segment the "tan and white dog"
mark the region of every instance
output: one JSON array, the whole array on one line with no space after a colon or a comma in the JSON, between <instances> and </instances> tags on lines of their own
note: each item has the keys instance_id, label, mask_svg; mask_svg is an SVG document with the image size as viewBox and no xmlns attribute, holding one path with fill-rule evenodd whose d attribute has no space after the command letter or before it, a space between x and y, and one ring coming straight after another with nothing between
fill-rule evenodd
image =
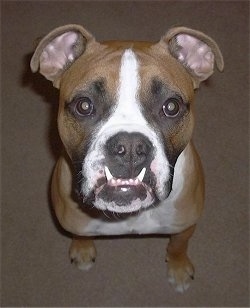
<instances>
[{"instance_id":1,"label":"tan and white dog","mask_svg":"<svg viewBox=\"0 0 250 308\"><path fill-rule=\"evenodd\" d=\"M73 234L73 239L70 249L70 257L80 269L89 269L97 256L92 238L97 236L135 234L169 234L170 238L167 250L167 255L169 282L180 292L186 290L194 274L194 268L187 255L188 240L193 234L197 221L201 214L204 200L204 184L201 164L191 140L194 123L193 105L194 93L200 82L206 79L213 73L214 65L221 71L223 70L223 58L217 44L210 38L201 32L183 27L172 28L157 43L130 41L112 41L100 43L87 31L81 26L72 24L55 29L40 41L31 61L32 72L38 71L60 89L60 99L58 119L58 128L65 150L55 167L52 184L52 198L56 215L60 223L65 229Z\"/></svg>"}]
</instances>

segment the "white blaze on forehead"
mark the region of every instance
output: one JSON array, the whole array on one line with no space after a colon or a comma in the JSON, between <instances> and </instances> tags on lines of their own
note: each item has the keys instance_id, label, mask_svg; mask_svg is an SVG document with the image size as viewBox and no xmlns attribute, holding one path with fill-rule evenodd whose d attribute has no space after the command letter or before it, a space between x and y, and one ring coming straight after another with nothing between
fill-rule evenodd
<instances>
[{"instance_id":1,"label":"white blaze on forehead","mask_svg":"<svg viewBox=\"0 0 250 308\"><path fill-rule=\"evenodd\" d=\"M123 56L121 61L120 80L120 85L118 96L119 94L118 101L118 110L116 110L117 118L116 120L120 123L125 121L138 123L138 112L137 95L140 83L138 71L138 67L139 65L135 55L132 50L126 50Z\"/></svg>"},{"instance_id":2,"label":"white blaze on forehead","mask_svg":"<svg viewBox=\"0 0 250 308\"><path fill-rule=\"evenodd\" d=\"M134 52L130 49L127 49L122 56L121 63L119 78L119 86L117 94L117 102L114 113L108 121L102 128L98 134L102 134L106 129L118 130L118 125L120 128L120 130L131 132L138 130L138 125L145 127L147 123L141 112L139 105L139 94L140 86L139 67L139 63Z\"/></svg>"}]
</instances>

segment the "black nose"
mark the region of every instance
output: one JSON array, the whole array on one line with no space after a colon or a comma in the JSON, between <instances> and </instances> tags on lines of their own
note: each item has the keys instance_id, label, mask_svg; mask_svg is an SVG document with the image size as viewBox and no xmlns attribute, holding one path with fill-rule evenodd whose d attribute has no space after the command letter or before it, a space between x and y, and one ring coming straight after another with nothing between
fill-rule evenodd
<instances>
[{"instance_id":1,"label":"black nose","mask_svg":"<svg viewBox=\"0 0 250 308\"><path fill-rule=\"evenodd\" d=\"M134 169L142 168L148 164L152 159L153 151L153 147L151 142L143 135L139 133L134 133L120 132L108 140L106 146L108 157L112 165L122 165L126 167L131 167Z\"/></svg>"}]
</instances>

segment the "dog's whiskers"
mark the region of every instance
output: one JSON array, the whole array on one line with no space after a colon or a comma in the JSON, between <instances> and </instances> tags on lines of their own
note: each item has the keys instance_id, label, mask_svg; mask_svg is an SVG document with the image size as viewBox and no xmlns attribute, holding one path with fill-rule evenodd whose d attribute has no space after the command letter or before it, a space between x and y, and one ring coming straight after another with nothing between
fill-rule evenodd
<instances>
[{"instance_id":1,"label":"dog's whiskers","mask_svg":"<svg viewBox=\"0 0 250 308\"><path fill-rule=\"evenodd\" d=\"M120 217L119 213L116 212L112 212L113 217L117 220L121 219L120 218Z\"/></svg>"},{"instance_id":2,"label":"dog's whiskers","mask_svg":"<svg viewBox=\"0 0 250 308\"><path fill-rule=\"evenodd\" d=\"M106 211L104 210L102 210L102 211L104 215L105 216L109 219L111 219L108 215Z\"/></svg>"}]
</instances>

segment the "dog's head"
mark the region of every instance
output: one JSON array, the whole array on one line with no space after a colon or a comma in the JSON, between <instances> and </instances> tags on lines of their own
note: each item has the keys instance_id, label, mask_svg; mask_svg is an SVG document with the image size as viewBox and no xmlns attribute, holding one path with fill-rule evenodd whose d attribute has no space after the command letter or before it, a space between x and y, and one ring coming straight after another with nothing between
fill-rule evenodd
<instances>
[{"instance_id":1,"label":"dog's head","mask_svg":"<svg viewBox=\"0 0 250 308\"><path fill-rule=\"evenodd\" d=\"M193 115L193 103L194 89L198 87L200 82L207 79L213 72L215 62L219 70L223 70L223 59L219 49L215 42L203 33L183 27L173 28L157 43L139 42L110 42L98 43L90 33L79 25L68 25L56 29L47 35L39 44L32 58L31 67L34 72L38 70L60 90L60 101L58 119L59 132L65 148L73 163L77 189L84 203L91 203L98 209L123 213L134 212L152 205L167 198L171 190L176 160L191 139L194 122Z\"/></svg>"}]
</instances>

